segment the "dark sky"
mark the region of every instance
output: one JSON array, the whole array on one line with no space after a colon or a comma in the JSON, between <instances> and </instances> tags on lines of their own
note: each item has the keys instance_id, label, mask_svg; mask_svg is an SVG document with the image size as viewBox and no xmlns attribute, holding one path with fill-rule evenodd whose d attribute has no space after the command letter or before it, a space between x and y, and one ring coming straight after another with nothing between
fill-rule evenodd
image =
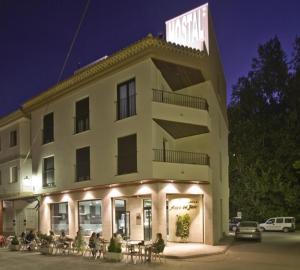
<instances>
[{"instance_id":1,"label":"dark sky","mask_svg":"<svg viewBox=\"0 0 300 270\"><path fill-rule=\"evenodd\" d=\"M46 90L56 83L65 58L87 0L0 0L0 117L15 110L26 100ZM278 35L286 52L290 54L292 50L292 44L296 35L300 35L300 0L210 0L209 3L214 22L214 26L218 41L227 82L228 99L230 98L231 86L236 83L237 79L248 72L252 58L256 55L257 45L263 43L275 35ZM165 32L165 21L208 2L203 0L151 0L147 1L137 0L91 0L88 11L62 78L68 77L77 69L105 55L109 55L118 50L144 37L150 32L155 35L161 32Z\"/></svg>"}]
</instances>

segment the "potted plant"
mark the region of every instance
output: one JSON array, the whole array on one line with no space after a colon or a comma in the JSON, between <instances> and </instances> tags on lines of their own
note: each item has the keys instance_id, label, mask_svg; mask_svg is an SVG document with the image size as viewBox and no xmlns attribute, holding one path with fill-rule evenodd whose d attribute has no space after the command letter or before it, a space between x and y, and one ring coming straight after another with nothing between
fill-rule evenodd
<instances>
[{"instance_id":1,"label":"potted plant","mask_svg":"<svg viewBox=\"0 0 300 270\"><path fill-rule=\"evenodd\" d=\"M181 215L177 216L176 227L176 236L181 238L181 241L186 241L189 236L190 227L191 223L191 218L188 213L183 215Z\"/></svg>"},{"instance_id":2,"label":"potted plant","mask_svg":"<svg viewBox=\"0 0 300 270\"><path fill-rule=\"evenodd\" d=\"M122 251L121 247L121 243L119 243L113 236L110 241L110 243L108 247L108 252L104 253L104 259L111 262L119 262L121 261L123 256L122 255L121 251Z\"/></svg>"},{"instance_id":3,"label":"potted plant","mask_svg":"<svg viewBox=\"0 0 300 270\"><path fill-rule=\"evenodd\" d=\"M48 255L53 253L53 247L52 245L53 241L53 237L51 235L41 234L39 237L41 241L41 243L40 250L41 254Z\"/></svg>"},{"instance_id":4,"label":"potted plant","mask_svg":"<svg viewBox=\"0 0 300 270\"><path fill-rule=\"evenodd\" d=\"M15 234L11 241L9 247L10 250L12 251L16 251L20 250L20 243L17 236Z\"/></svg>"}]
</instances>

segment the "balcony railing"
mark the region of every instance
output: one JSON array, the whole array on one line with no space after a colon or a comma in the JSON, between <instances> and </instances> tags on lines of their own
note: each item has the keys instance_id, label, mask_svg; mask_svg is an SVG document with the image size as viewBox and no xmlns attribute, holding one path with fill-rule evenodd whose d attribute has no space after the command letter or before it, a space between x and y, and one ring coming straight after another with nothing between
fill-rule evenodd
<instances>
[{"instance_id":1,"label":"balcony railing","mask_svg":"<svg viewBox=\"0 0 300 270\"><path fill-rule=\"evenodd\" d=\"M90 114L86 115L74 117L74 134L79 133L90 129L89 120L89 115Z\"/></svg>"},{"instance_id":2,"label":"balcony railing","mask_svg":"<svg viewBox=\"0 0 300 270\"><path fill-rule=\"evenodd\" d=\"M171 150L157 149L153 149L154 155L154 161L163 162L174 163L191 164L204 165L208 165L208 167L210 163L209 156L206 154L202 153L188 152Z\"/></svg>"},{"instance_id":3,"label":"balcony railing","mask_svg":"<svg viewBox=\"0 0 300 270\"><path fill-rule=\"evenodd\" d=\"M54 171L54 169L46 169L48 170L44 170L43 175L43 187L51 187L55 186Z\"/></svg>"},{"instance_id":4,"label":"balcony railing","mask_svg":"<svg viewBox=\"0 0 300 270\"><path fill-rule=\"evenodd\" d=\"M206 100L202 98L198 97L180 94L165 91L154 89L152 89L153 93L153 101L157 102L170 104L182 106L192 108L203 110L207 110L208 112L208 104Z\"/></svg>"}]
</instances>

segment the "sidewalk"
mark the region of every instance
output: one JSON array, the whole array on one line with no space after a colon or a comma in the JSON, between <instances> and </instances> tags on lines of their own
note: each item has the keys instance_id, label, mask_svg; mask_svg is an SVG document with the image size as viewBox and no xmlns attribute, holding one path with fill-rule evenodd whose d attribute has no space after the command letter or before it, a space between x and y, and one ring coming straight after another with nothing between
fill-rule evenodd
<instances>
[{"instance_id":1,"label":"sidewalk","mask_svg":"<svg viewBox=\"0 0 300 270\"><path fill-rule=\"evenodd\" d=\"M233 242L234 238L232 236L228 236L226 237L220 241L220 243L214 246L202 244L194 243L176 243L168 242L166 248L165 246L164 254L166 258L175 259L182 259L191 258L214 255L223 254L227 251Z\"/></svg>"}]
</instances>

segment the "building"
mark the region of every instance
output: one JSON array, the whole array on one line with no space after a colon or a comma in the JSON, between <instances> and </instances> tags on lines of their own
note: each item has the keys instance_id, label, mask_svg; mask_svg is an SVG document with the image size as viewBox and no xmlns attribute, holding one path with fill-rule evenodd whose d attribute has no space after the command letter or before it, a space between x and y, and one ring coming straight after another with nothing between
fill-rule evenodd
<instances>
[{"instance_id":1,"label":"building","mask_svg":"<svg viewBox=\"0 0 300 270\"><path fill-rule=\"evenodd\" d=\"M209 22L209 53L169 42L151 35L110 56L79 70L71 77L23 104L21 110L0 120L0 135L1 139L0 166L2 183L0 189L2 204L0 215L5 233L18 232L34 227L45 233L52 229L55 233L65 230L72 238L80 228L87 236L93 231L102 233L104 238L109 239L113 232L119 232L132 239L149 240L159 231L167 241L182 241L178 234L178 224L184 219L190 219L190 229L185 241L215 244L228 230L228 128L226 112L226 90L224 77L214 34ZM13 129L21 142L14 149L6 148ZM13 166L18 166L18 181L12 185ZM26 164L26 173L22 170Z\"/></svg>"}]
</instances>

